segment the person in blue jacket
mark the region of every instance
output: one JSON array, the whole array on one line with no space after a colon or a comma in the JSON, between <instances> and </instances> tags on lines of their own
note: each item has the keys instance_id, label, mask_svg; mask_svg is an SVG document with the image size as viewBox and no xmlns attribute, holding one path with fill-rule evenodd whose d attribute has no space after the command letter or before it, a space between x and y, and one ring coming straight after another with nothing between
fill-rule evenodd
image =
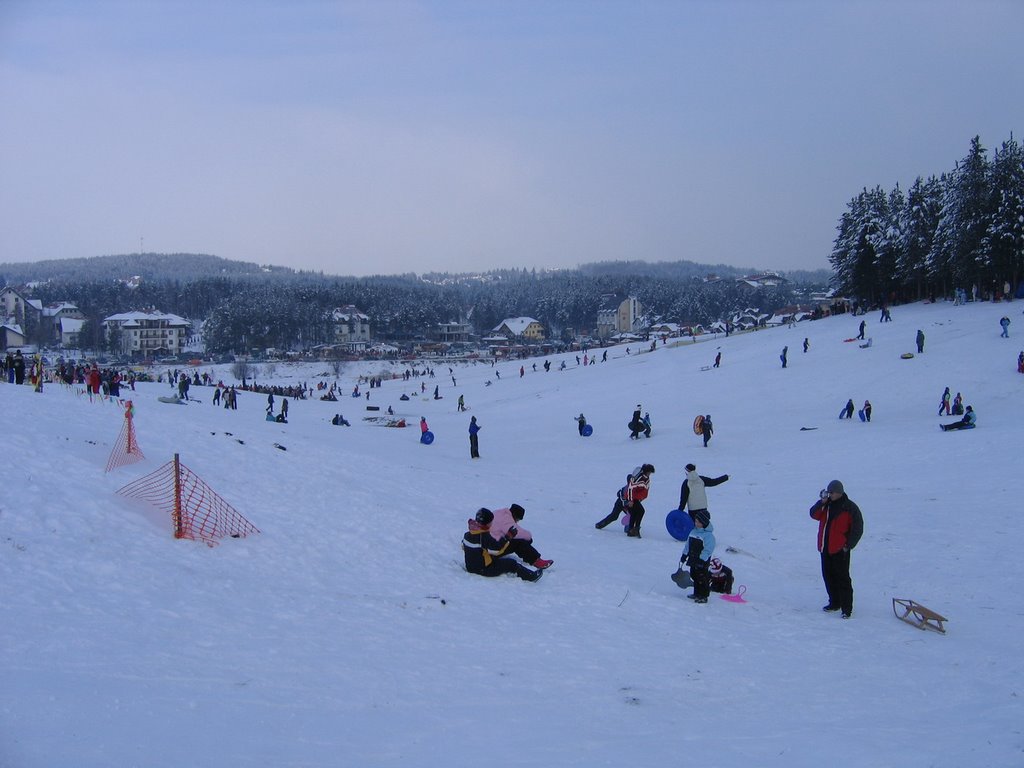
<instances>
[{"instance_id":1,"label":"person in blue jacket","mask_svg":"<svg viewBox=\"0 0 1024 768\"><path fill-rule=\"evenodd\" d=\"M480 427L477 423L477 419L473 415L468 429L470 442L471 458L480 458L478 447L478 434Z\"/></svg>"},{"instance_id":2,"label":"person in blue jacket","mask_svg":"<svg viewBox=\"0 0 1024 768\"><path fill-rule=\"evenodd\" d=\"M959 421L939 426L944 431L967 429L971 429L975 427L976 423L976 415L972 406L967 405L963 418Z\"/></svg>"},{"instance_id":3,"label":"person in blue jacket","mask_svg":"<svg viewBox=\"0 0 1024 768\"><path fill-rule=\"evenodd\" d=\"M694 526L684 546L679 566L681 570L685 564L689 569L690 576L693 582L694 590L688 597L699 604L707 603L710 592L710 582L709 563L715 548L715 539L709 513L705 508L693 511Z\"/></svg>"}]
</instances>

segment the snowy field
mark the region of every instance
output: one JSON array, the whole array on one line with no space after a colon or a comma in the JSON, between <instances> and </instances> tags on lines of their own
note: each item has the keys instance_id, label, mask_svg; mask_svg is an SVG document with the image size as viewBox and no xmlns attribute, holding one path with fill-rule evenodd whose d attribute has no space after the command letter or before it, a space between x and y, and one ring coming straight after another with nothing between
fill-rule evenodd
<instances>
[{"instance_id":1,"label":"snowy field","mask_svg":"<svg viewBox=\"0 0 1024 768\"><path fill-rule=\"evenodd\" d=\"M520 378L519 363L457 367L457 387L440 365L424 399L398 400L420 382L388 381L366 399L290 402L290 424L264 422L265 395L241 393L237 412L211 406L209 388L192 387L200 402L179 406L160 403L168 384L140 384L133 396L138 440L146 461L103 472L124 420L122 409L52 384L41 392L0 384L6 435L0 501L0 767L11 768L406 766L1024 766L1024 624L1021 480L1024 378L1015 368L1024 340L1022 303L896 306L889 324L867 315L871 349L851 342L861 318L840 317L648 352L614 347L607 362L582 368L571 354ZM708 492L720 556L746 588L747 603L692 604L670 579L682 547L665 532L664 515L676 506L687 461L705 475L732 477ZM169 461L174 454L262 531L215 547L172 537L170 519L116 491ZM460 538L475 509L521 503L541 554L557 562L538 583L471 576L463 571ZM849 622L827 613L809 507L834 477L863 510L866 534L852 556L856 606ZM656 465L641 540L592 525L609 511L628 470L645 461ZM977 430L942 434L935 411L945 385L979 413ZM916 629L893 617L893 598L913 598L949 618L946 636ZM625 424L638 401L654 420L652 438L630 442ZM327 367L277 365L275 382L316 382ZM384 428L363 420L369 403L408 417L407 429ZM836 419L847 399L874 405L872 423ZM692 431L693 418L711 413L717 431L708 449ZM479 418L481 460L469 459L468 416ZM919 328L926 334L926 353L904 361ZM573 417L582 411L594 427L593 437L580 438ZM418 443L422 415L437 438L429 447ZM350 365L339 382L347 394L362 369ZM1010 340L998 338L1003 314L1011 317ZM339 411L353 426L330 425ZM456 412L460 392L472 411ZM718 350L722 368L705 370Z\"/></svg>"}]
</instances>

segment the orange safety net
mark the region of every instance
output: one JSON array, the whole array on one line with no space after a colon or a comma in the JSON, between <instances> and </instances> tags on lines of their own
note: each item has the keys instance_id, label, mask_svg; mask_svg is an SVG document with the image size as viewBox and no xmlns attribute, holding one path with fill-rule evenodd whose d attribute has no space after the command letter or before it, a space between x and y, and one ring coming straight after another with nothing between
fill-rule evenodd
<instances>
[{"instance_id":1,"label":"orange safety net","mask_svg":"<svg viewBox=\"0 0 1024 768\"><path fill-rule=\"evenodd\" d=\"M153 504L170 515L174 526L174 538L184 538L203 541L212 546L218 544L217 540L226 537L238 538L261 532L182 463L176 454L174 459L154 472L123 487L116 493L131 498L140 498Z\"/></svg>"},{"instance_id":2,"label":"orange safety net","mask_svg":"<svg viewBox=\"0 0 1024 768\"><path fill-rule=\"evenodd\" d=\"M133 420L134 407L131 400L125 402L124 424L106 465L105 472L146 459L138 446Z\"/></svg>"}]
</instances>

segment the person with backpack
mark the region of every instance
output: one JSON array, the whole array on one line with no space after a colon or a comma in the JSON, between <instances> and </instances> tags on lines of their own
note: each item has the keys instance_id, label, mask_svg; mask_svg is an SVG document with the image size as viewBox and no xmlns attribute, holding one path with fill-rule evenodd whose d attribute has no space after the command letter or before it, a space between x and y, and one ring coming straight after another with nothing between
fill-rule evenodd
<instances>
[{"instance_id":1,"label":"person with backpack","mask_svg":"<svg viewBox=\"0 0 1024 768\"><path fill-rule=\"evenodd\" d=\"M491 535L490 529L495 516L488 508L480 508L474 518L467 520L468 531L463 536L462 546L467 572L489 577L494 577L505 574L514 574L524 581L537 581L543 576L543 569L531 570L511 555L516 554L529 559L532 546L526 543L513 544L517 530L514 526L506 531L500 539ZM534 561L540 557L533 549Z\"/></svg>"},{"instance_id":2,"label":"person with backpack","mask_svg":"<svg viewBox=\"0 0 1024 768\"><path fill-rule=\"evenodd\" d=\"M819 493L819 499L810 509L810 517L818 522L817 546L820 554L822 576L828 597L828 603L821 609L826 612L841 611L843 619L851 618L853 603L853 589L850 574L850 554L860 541L863 533L863 521L860 509L846 494L843 484L838 480L833 480Z\"/></svg>"},{"instance_id":3,"label":"person with backpack","mask_svg":"<svg viewBox=\"0 0 1024 768\"><path fill-rule=\"evenodd\" d=\"M595 524L595 528L602 529L618 519L624 511L629 515L629 523L625 531L627 536L631 537L640 538L640 525L645 512L642 502L646 499L649 493L651 475L656 471L652 464L643 464L627 476L625 485L617 492L615 504L610 514Z\"/></svg>"}]
</instances>

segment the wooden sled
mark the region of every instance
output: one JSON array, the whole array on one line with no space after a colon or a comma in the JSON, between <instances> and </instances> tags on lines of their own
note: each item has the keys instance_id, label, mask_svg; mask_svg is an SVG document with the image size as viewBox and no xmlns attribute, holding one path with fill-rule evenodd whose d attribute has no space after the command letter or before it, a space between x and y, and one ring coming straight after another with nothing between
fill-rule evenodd
<instances>
[{"instance_id":1,"label":"wooden sled","mask_svg":"<svg viewBox=\"0 0 1024 768\"><path fill-rule=\"evenodd\" d=\"M947 633L944 624L948 619L920 604L912 600L893 598L892 601L894 613L899 619L920 629L929 629L943 634Z\"/></svg>"}]
</instances>

